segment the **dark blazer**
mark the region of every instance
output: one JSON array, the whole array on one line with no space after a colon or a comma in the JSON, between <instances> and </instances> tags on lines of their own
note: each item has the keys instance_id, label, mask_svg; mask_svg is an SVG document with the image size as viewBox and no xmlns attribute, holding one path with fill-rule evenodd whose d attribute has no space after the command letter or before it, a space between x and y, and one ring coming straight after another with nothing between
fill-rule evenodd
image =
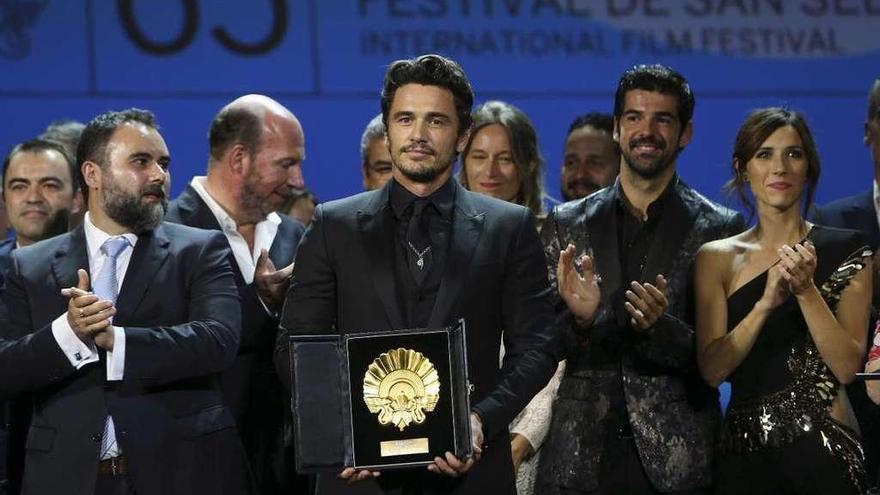
<instances>
[{"instance_id":1,"label":"dark blazer","mask_svg":"<svg viewBox=\"0 0 880 495\"><path fill-rule=\"evenodd\" d=\"M543 253L531 213L525 208L470 192L456 183L450 243L441 283L429 320L429 327L452 325L459 317L466 320L469 376L474 388L471 395L472 407L483 419L487 442L483 457L459 483L425 472L425 488L440 493L504 493L515 494L507 424L547 382L558 364L558 343L552 327L552 304ZM300 247L290 290L284 308L275 364L282 377L289 381L288 334L364 332L406 328L397 297L393 272L394 246L393 218L389 202L390 183L381 189L320 205ZM503 338L507 353L500 373L498 367L499 345Z\"/></svg>"},{"instance_id":2,"label":"dark blazer","mask_svg":"<svg viewBox=\"0 0 880 495\"><path fill-rule=\"evenodd\" d=\"M12 471L7 467L7 463L11 460L10 454L9 435L11 420L11 412L9 408L12 407L11 402L0 400L0 495L7 495L9 486L8 473ZM0 244L0 286L2 286L2 282L9 259L11 253L15 246L15 237L3 240Z\"/></svg>"},{"instance_id":3,"label":"dark blazer","mask_svg":"<svg viewBox=\"0 0 880 495\"><path fill-rule=\"evenodd\" d=\"M140 495L167 495L173 493L242 493L242 451L231 415L223 404L217 376L232 363L238 346L240 318L239 299L227 259L229 252L221 235L165 222L153 231L139 235L117 300L114 324L124 328L126 339L124 380L106 382L106 364L102 352L100 361L75 369L60 349L51 332L51 322L67 310L67 300L59 290L76 285L78 268L89 267L84 228L13 251L3 296L6 308L0 322L0 397L26 392L33 398L34 414L27 440L23 491L28 494L93 493L104 423L109 413L114 419L119 444L129 462L130 479Z\"/></svg>"},{"instance_id":4,"label":"dark blazer","mask_svg":"<svg viewBox=\"0 0 880 495\"><path fill-rule=\"evenodd\" d=\"M866 236L870 246L875 249L880 243L880 230L873 201L873 189L869 189L863 193L839 199L816 209L813 218L815 222L821 225L859 230Z\"/></svg>"},{"instance_id":5,"label":"dark blazer","mask_svg":"<svg viewBox=\"0 0 880 495\"><path fill-rule=\"evenodd\" d=\"M698 248L708 241L733 235L745 229L741 215L706 199L675 177L669 187L675 188L667 201L644 267L642 281L653 282L659 273L667 279L668 310L646 334L631 332L619 359L609 356L607 336L621 332L610 295L631 281L621 279L616 208L619 182L585 198L557 206L546 221L542 233L553 287L556 283L556 267L560 250L572 242L578 253L592 253L595 269L601 277L601 300L593 324L586 334L572 335L566 371L559 387L549 434L543 446L536 493L559 493L565 489L588 491L597 489L605 441L609 391L622 385L631 429L646 475L657 490L664 492L710 487L713 449L720 417L717 391L705 385L696 368L693 325L692 262ZM573 329L572 317L565 303L556 295L557 322L563 329Z\"/></svg>"},{"instance_id":6,"label":"dark blazer","mask_svg":"<svg viewBox=\"0 0 880 495\"><path fill-rule=\"evenodd\" d=\"M234 365L221 375L224 399L236 419L239 431L255 481L261 493L286 493L292 491L294 459L285 455L283 438L290 434L291 422L284 419L289 415L287 396L273 368L272 359L279 319L268 314L259 299L254 282L247 285L230 251L229 261L232 267L241 303L242 322L240 347ZM187 187L170 205L165 220L199 228L218 231L222 228L205 202L191 186ZM269 252L269 257L277 268L286 267L293 260L305 227L285 215L281 215L282 222Z\"/></svg>"}]
</instances>

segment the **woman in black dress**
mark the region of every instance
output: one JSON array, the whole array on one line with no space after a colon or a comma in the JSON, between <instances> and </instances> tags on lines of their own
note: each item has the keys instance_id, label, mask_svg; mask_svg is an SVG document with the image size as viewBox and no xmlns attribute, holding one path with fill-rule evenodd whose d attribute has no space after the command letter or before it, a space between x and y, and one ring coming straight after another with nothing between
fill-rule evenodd
<instances>
[{"instance_id":1,"label":"woman in black dress","mask_svg":"<svg viewBox=\"0 0 880 495\"><path fill-rule=\"evenodd\" d=\"M810 206L819 175L819 161L812 136L801 114L782 108L767 108L752 112L738 131L733 154L734 179L728 185L758 219L756 225L742 234L705 244L698 253L695 267L697 307L696 337L699 368L705 380L713 387L728 379L733 389L722 432L714 493L851 494L863 492L864 471L855 418L842 385L851 382L863 364L871 288L871 252L858 232L811 225L802 215Z\"/></svg>"}]
</instances>

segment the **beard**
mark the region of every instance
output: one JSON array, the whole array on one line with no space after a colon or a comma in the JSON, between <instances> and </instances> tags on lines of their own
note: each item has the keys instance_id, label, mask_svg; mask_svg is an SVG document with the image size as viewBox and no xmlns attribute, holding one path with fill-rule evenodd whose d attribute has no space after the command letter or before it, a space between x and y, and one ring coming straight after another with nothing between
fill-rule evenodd
<instances>
[{"instance_id":1,"label":"beard","mask_svg":"<svg viewBox=\"0 0 880 495\"><path fill-rule=\"evenodd\" d=\"M145 186L135 195L125 190L108 174L104 174L102 184L102 197L105 213L118 224L129 229L136 234L155 229L162 221L167 210L168 202L163 187L157 184ZM141 199L145 194L153 194L161 198L159 202L143 205Z\"/></svg>"},{"instance_id":2,"label":"beard","mask_svg":"<svg viewBox=\"0 0 880 495\"><path fill-rule=\"evenodd\" d=\"M585 197L602 188L599 184L587 179L574 179L567 182L566 183L562 191L562 195L565 201L571 201Z\"/></svg>"},{"instance_id":3,"label":"beard","mask_svg":"<svg viewBox=\"0 0 880 495\"><path fill-rule=\"evenodd\" d=\"M670 155L666 153L668 146L664 140L649 136L644 138L638 139L631 141L627 147L621 147L621 153L625 161L632 171L644 179L652 179L657 177L667 170L676 160L681 150L677 149ZM651 144L657 147L661 154L655 158L646 162L633 155L632 150L642 144Z\"/></svg>"},{"instance_id":4,"label":"beard","mask_svg":"<svg viewBox=\"0 0 880 495\"><path fill-rule=\"evenodd\" d=\"M263 197L257 192L260 178L256 175L256 170L252 170L243 183L241 195L241 204L242 210L249 219L255 222L259 222L271 213L281 208L292 195L293 189L287 186L283 186L270 192L268 196ZM277 193L279 198L273 202L274 197L271 193Z\"/></svg>"},{"instance_id":5,"label":"beard","mask_svg":"<svg viewBox=\"0 0 880 495\"><path fill-rule=\"evenodd\" d=\"M411 146L400 148L396 156L392 155L393 166L399 170L404 177L414 182L426 184L434 182L437 178L446 172L450 169L456 157L456 153L452 152L451 156L446 157L438 154L434 149L423 146ZM421 149L430 153L434 158L433 163L405 163L405 153L412 148Z\"/></svg>"}]
</instances>

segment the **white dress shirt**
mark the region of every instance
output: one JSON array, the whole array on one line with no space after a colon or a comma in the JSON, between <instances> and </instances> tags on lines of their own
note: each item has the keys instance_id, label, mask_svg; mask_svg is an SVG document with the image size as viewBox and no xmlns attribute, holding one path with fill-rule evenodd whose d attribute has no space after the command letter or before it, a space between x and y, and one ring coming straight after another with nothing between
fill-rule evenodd
<instances>
[{"instance_id":1,"label":"white dress shirt","mask_svg":"<svg viewBox=\"0 0 880 495\"><path fill-rule=\"evenodd\" d=\"M192 178L191 185L196 192L204 201L214 215L227 239L234 256L237 265L246 283L249 284L253 282L256 268L256 263L263 249L269 251L276 237L281 220L278 214L274 212L270 213L267 217L255 225L254 242L253 250L250 249L245 239L238 231L237 223L228 213L210 194L205 187L206 177L202 176Z\"/></svg>"},{"instance_id":2,"label":"white dress shirt","mask_svg":"<svg viewBox=\"0 0 880 495\"><path fill-rule=\"evenodd\" d=\"M64 353L74 367L78 369L85 365L99 360L97 349L94 341L84 342L77 337L70 326L65 312L53 321L51 328L53 335ZM90 280L94 280L100 272L107 258L100 248L107 239L114 237L97 228L91 221L89 212L86 212L83 222L84 233L86 238ZM114 349L106 352L107 380L118 381L123 379L125 356L125 333L123 328L113 325L112 329L114 333ZM118 284L117 291L121 288L128 265L138 237L130 232L121 236L129 240L129 245L117 256L117 278Z\"/></svg>"}]
</instances>

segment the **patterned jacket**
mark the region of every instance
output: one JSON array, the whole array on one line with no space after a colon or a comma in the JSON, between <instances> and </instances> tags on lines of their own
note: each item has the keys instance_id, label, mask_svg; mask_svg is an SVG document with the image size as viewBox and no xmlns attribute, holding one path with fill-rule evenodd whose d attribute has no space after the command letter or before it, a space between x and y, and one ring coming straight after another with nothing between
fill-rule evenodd
<instances>
[{"instance_id":1,"label":"patterned jacket","mask_svg":"<svg viewBox=\"0 0 880 495\"><path fill-rule=\"evenodd\" d=\"M585 198L558 206L547 219L542 234L552 285L556 287L556 266L560 251L571 242L579 253L592 253L596 272L600 275L601 301L590 329L577 329L567 308L555 290L557 323L569 337L568 364L558 394L539 472L539 493L555 493L561 489L596 490L607 433L613 430L607 422L621 419L609 417L609 396L614 387L622 387L630 426L647 478L662 492L703 488L711 485L711 466L720 420L717 391L703 384L695 362L692 262L701 244L741 232L745 227L742 215L712 202L687 186L676 176L644 265L642 281L652 282L659 273L667 279L668 310L649 331L640 334L620 326L629 319L611 303L612 295L630 280L621 280L616 203L621 188L618 182Z\"/></svg>"}]
</instances>

